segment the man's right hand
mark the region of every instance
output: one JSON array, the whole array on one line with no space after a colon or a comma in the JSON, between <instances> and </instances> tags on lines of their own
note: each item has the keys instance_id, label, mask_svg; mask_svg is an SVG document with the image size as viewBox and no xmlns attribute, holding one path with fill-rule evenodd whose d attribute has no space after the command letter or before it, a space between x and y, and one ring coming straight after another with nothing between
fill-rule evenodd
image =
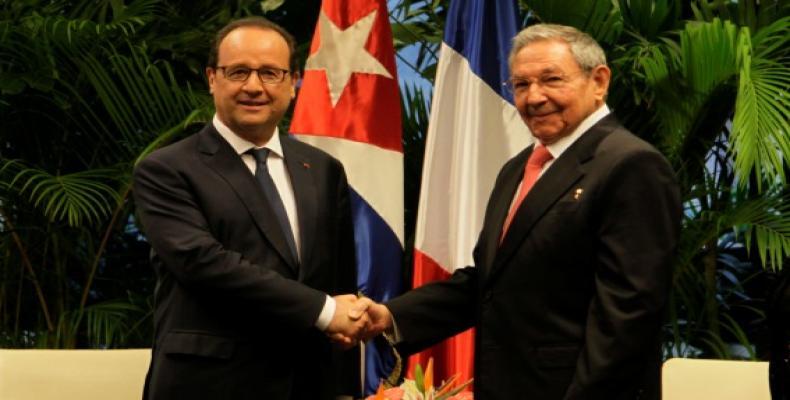
<instances>
[{"instance_id":1,"label":"man's right hand","mask_svg":"<svg viewBox=\"0 0 790 400\"><path fill-rule=\"evenodd\" d=\"M359 338L362 340L368 340L386 331L390 331L393 327L393 321L392 316L389 310L384 304L372 303L367 307L367 314L369 321L367 328Z\"/></svg>"},{"instance_id":2,"label":"man's right hand","mask_svg":"<svg viewBox=\"0 0 790 400\"><path fill-rule=\"evenodd\" d=\"M359 338L366 334L366 330L370 321L366 311L373 303L369 298L359 298L353 294L334 296L336 304L335 312L329 325L326 330L327 335L334 341L347 348L352 347L358 342Z\"/></svg>"}]
</instances>

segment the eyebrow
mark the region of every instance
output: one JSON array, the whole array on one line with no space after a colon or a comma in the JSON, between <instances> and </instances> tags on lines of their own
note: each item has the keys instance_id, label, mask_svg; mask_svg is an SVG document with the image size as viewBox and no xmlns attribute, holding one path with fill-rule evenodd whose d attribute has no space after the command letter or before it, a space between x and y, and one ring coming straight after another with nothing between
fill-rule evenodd
<instances>
[{"instance_id":1,"label":"eyebrow","mask_svg":"<svg viewBox=\"0 0 790 400\"><path fill-rule=\"evenodd\" d=\"M567 72L555 65L553 65L553 66L542 69L538 75L556 74L567 75Z\"/></svg>"},{"instance_id":2,"label":"eyebrow","mask_svg":"<svg viewBox=\"0 0 790 400\"><path fill-rule=\"evenodd\" d=\"M258 70L264 68L274 69L289 70L289 68L285 68L274 65L269 64L265 64L257 67L252 67L248 65L245 63L237 63L233 64L229 64L225 65L225 67L232 68L241 67L245 68Z\"/></svg>"},{"instance_id":3,"label":"eyebrow","mask_svg":"<svg viewBox=\"0 0 790 400\"><path fill-rule=\"evenodd\" d=\"M549 74L553 74L557 73L562 74L566 74L564 71L556 66L551 66L543 69L536 74L536 76L541 76ZM513 78L520 79L528 79L521 75L514 75Z\"/></svg>"},{"instance_id":4,"label":"eyebrow","mask_svg":"<svg viewBox=\"0 0 790 400\"><path fill-rule=\"evenodd\" d=\"M569 75L561 71L554 69L546 69L542 71L541 71L534 76L537 77L542 77L548 75L557 74L565 76L565 75ZM526 80L531 79L531 78L523 76L524 75L515 75L511 78L515 79L519 79Z\"/></svg>"}]
</instances>

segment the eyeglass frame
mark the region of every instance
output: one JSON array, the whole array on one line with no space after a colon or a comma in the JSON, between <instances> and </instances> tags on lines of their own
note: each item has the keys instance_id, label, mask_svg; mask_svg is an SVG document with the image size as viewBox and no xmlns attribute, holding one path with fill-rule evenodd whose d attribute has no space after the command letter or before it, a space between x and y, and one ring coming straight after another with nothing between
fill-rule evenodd
<instances>
[{"instance_id":1,"label":"eyeglass frame","mask_svg":"<svg viewBox=\"0 0 790 400\"><path fill-rule=\"evenodd\" d=\"M224 77L230 81L235 82L246 82L251 77L253 70L262 84L278 84L284 82L286 76L290 74L291 70L274 67L264 66L256 69L241 65L219 66L214 67L215 70L221 70ZM246 70L246 76L242 79L235 79L228 77L227 70L229 69L233 70L235 69ZM281 76L276 80L265 80L261 72L264 71L277 71Z\"/></svg>"}]
</instances>

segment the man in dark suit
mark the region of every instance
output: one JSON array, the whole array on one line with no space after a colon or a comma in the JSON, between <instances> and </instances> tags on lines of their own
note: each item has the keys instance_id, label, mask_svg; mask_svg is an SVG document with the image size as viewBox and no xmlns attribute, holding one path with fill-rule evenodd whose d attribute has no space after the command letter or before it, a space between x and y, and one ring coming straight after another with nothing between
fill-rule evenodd
<instances>
[{"instance_id":1,"label":"man in dark suit","mask_svg":"<svg viewBox=\"0 0 790 400\"><path fill-rule=\"evenodd\" d=\"M543 400L562 399L658 399L660 391L660 329L671 277L671 265L679 231L681 212L679 193L671 166L653 147L631 134L612 116L604 103L611 75L603 51L591 37L571 27L541 24L526 28L515 37L509 60L515 105L537 141L507 162L500 171L486 210L484 222L474 253L475 266L457 270L450 279L423 286L389 302L367 309L372 322L368 336L394 326L397 339L406 352L416 351L468 328L476 327L475 398L479 400L526 398Z\"/></svg>"},{"instance_id":2,"label":"man in dark suit","mask_svg":"<svg viewBox=\"0 0 790 400\"><path fill-rule=\"evenodd\" d=\"M352 295L329 297L356 291L354 244L347 182L341 163L319 150L279 134L277 126L295 94L297 73L293 38L280 27L262 18L248 18L231 23L217 34L206 72L216 109L216 117L197 134L152 153L135 168L134 193L140 222L152 248L152 263L158 278L155 300L155 341L144 395L150 399L332 399L341 394L357 395L359 390L358 354L342 354L327 335L355 336L366 325L365 304Z\"/></svg>"}]
</instances>

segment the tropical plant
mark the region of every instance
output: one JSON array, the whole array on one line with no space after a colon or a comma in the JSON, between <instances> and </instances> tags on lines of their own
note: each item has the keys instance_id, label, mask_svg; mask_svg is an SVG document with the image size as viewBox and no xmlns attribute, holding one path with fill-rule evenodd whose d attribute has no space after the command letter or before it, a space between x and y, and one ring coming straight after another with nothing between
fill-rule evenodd
<instances>
[{"instance_id":1,"label":"tropical plant","mask_svg":"<svg viewBox=\"0 0 790 400\"><path fill-rule=\"evenodd\" d=\"M659 33L651 40L635 28L632 20L625 19L623 31L639 40L615 62L620 72L633 73L631 97L643 99L643 107L651 119L640 121L633 113L629 117L634 130L648 126L655 132L649 135L674 165L680 179L686 206L680 251L676 265L672 304L671 337L667 343L672 354L689 355L688 351L725 358L733 356L726 342L739 342L753 359L755 354L740 323L735 320L728 302L732 291L726 284L728 266L726 254L733 240L723 240L731 234L746 250L761 255L745 259L769 269L781 269L783 260L790 254L790 221L784 171L787 161L776 154L788 154L790 139L787 135L790 112L786 96L790 81L787 47L789 38L790 19L776 15L776 19L752 31L748 26L738 26L736 20L703 19L695 12L695 18L670 31ZM707 2L696 2L692 8L713 10ZM669 2L654 2L665 4L652 9L673 9ZM638 15L646 13L634 9L634 1L628 10ZM746 320L762 317L758 311Z\"/></svg>"},{"instance_id":2,"label":"tropical plant","mask_svg":"<svg viewBox=\"0 0 790 400\"><path fill-rule=\"evenodd\" d=\"M404 0L395 4L390 11L390 17L392 25L393 38L397 55L401 62L411 68L429 82L433 82L435 75L440 44L444 34L444 26L449 0ZM407 58L401 54L404 50L417 52L415 57Z\"/></svg>"},{"instance_id":3,"label":"tropical plant","mask_svg":"<svg viewBox=\"0 0 790 400\"><path fill-rule=\"evenodd\" d=\"M287 26L291 24L301 40L313 33L295 18L317 15L319 1L284 4L247 0L228 5L210 1L142 0L56 1L28 0L1 3L0 13L0 147L0 346L23 347L117 347L150 345L153 274L147 264L148 245L135 225L130 195L132 169L137 160L157 148L192 131L211 117L213 105L205 89L202 67L215 31L234 17L267 12L267 16Z\"/></svg>"},{"instance_id":4,"label":"tropical plant","mask_svg":"<svg viewBox=\"0 0 790 400\"><path fill-rule=\"evenodd\" d=\"M64 2L17 2L3 11L2 20L0 79L3 118L0 207L3 234L14 239L4 242L2 294L2 328L10 346L117 346L122 343L121 336L138 334L132 329L150 314L137 298L151 291L132 286L125 279L96 285L96 280L111 276L104 269L124 266L107 264L106 249L112 246L132 246L138 238L121 230L128 223L131 211L128 202L132 164L153 142L182 131L185 124L205 108L206 102L177 81L168 62L151 61L142 41L138 41L141 29L159 16L161 5L159 1L139 0L125 6L116 2L84 2L74 5Z\"/></svg>"}]
</instances>

